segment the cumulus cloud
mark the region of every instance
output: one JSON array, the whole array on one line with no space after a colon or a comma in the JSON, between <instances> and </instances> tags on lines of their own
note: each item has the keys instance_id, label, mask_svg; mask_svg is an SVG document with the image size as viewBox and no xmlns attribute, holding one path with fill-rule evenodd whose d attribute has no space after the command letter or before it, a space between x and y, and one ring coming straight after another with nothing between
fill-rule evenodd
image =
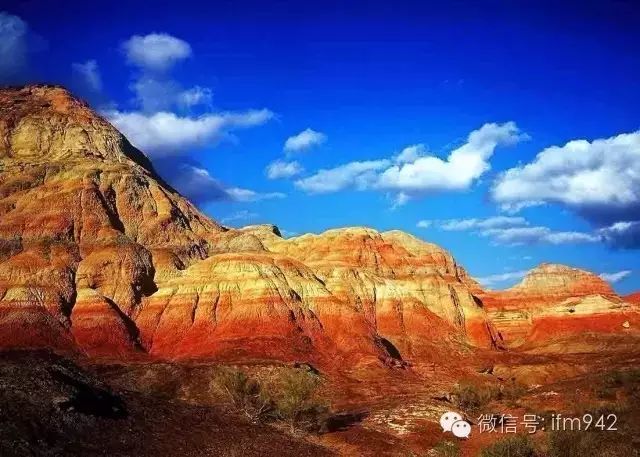
<instances>
[{"instance_id":1,"label":"cumulus cloud","mask_svg":"<svg viewBox=\"0 0 640 457\"><path fill-rule=\"evenodd\" d=\"M538 226L534 227L522 227L496 228L484 230L479 233L483 236L488 237L498 244L515 245L546 244L560 245L561 244L591 243L600 241L600 237L596 235L588 233L571 231L554 231L547 227Z\"/></svg>"},{"instance_id":2,"label":"cumulus cloud","mask_svg":"<svg viewBox=\"0 0 640 457\"><path fill-rule=\"evenodd\" d=\"M490 169L489 160L498 146L505 146L512 145L526 138L512 121L502 124L489 123L470 133L465 144L451 152L446 160L433 156L420 157L413 153L415 160L391 166L380 175L377 186L384 189L396 190L411 194L447 190L463 190L469 188L475 180Z\"/></svg>"},{"instance_id":3,"label":"cumulus cloud","mask_svg":"<svg viewBox=\"0 0 640 457\"><path fill-rule=\"evenodd\" d=\"M446 160L433 156L427 156L427 149L421 144L407 147L396 156L388 159L347 163L332 169L322 169L314 175L296 182L297 187L311 193L334 192L351 187L361 190L370 189L395 192L397 196L395 206L406 203L412 197L433 191L460 190L468 189L483 173L490 169L489 160L498 146L512 145L527 138L512 121L502 124L489 123L470 133L465 144L451 152Z\"/></svg>"},{"instance_id":4,"label":"cumulus cloud","mask_svg":"<svg viewBox=\"0 0 640 457\"><path fill-rule=\"evenodd\" d=\"M162 72L170 69L178 62L191 56L192 52L191 46L185 41L165 33L153 33L144 36L134 35L122 44L128 62L146 71Z\"/></svg>"},{"instance_id":5,"label":"cumulus cloud","mask_svg":"<svg viewBox=\"0 0 640 457\"><path fill-rule=\"evenodd\" d=\"M102 91L102 81L97 61L92 59L82 63L72 63L72 69L74 73L80 80L85 87L94 92L98 92Z\"/></svg>"},{"instance_id":6,"label":"cumulus cloud","mask_svg":"<svg viewBox=\"0 0 640 457\"><path fill-rule=\"evenodd\" d=\"M276 160L268 165L266 169L266 174L269 179L273 179L288 178L298 175L304 171L303 167L296 161L289 162L281 160Z\"/></svg>"},{"instance_id":7,"label":"cumulus cloud","mask_svg":"<svg viewBox=\"0 0 640 457\"><path fill-rule=\"evenodd\" d=\"M25 70L27 65L29 48L28 37L29 32L27 23L18 17L4 12L0 12L0 82L13 82L15 78L19 78Z\"/></svg>"},{"instance_id":8,"label":"cumulus cloud","mask_svg":"<svg viewBox=\"0 0 640 457\"><path fill-rule=\"evenodd\" d=\"M600 278L606 281L611 283L615 283L621 281L633 273L629 270L624 270L622 271L611 273L603 273L599 275Z\"/></svg>"},{"instance_id":9,"label":"cumulus cloud","mask_svg":"<svg viewBox=\"0 0 640 457\"><path fill-rule=\"evenodd\" d=\"M411 163L415 161L422 156L426 155L427 151L424 144L415 144L417 145L412 145L405 148L394 158L397 163Z\"/></svg>"},{"instance_id":10,"label":"cumulus cloud","mask_svg":"<svg viewBox=\"0 0 640 457\"><path fill-rule=\"evenodd\" d=\"M130 88L135 95L134 100L143 112L151 113L161 111L167 111L173 108L177 108L181 110L188 110L199 105L207 107L211 106L213 95L211 89L205 87L197 86L187 89L183 89L181 85L166 74L159 76L152 74L141 74L131 83Z\"/></svg>"},{"instance_id":11,"label":"cumulus cloud","mask_svg":"<svg viewBox=\"0 0 640 457\"><path fill-rule=\"evenodd\" d=\"M301 179L295 182L296 187L309 193L319 194L320 193L329 193L339 191L349 187L355 187L361 190L369 188L376 182L378 176L377 172L385 168L390 164L390 160L377 160L373 161L352 162L332 169L321 169L315 174L307 178Z\"/></svg>"},{"instance_id":12,"label":"cumulus cloud","mask_svg":"<svg viewBox=\"0 0 640 457\"><path fill-rule=\"evenodd\" d=\"M296 135L290 137L285 141L284 148L285 151L290 153L303 151L319 145L325 142L327 138L325 134L308 128Z\"/></svg>"},{"instance_id":13,"label":"cumulus cloud","mask_svg":"<svg viewBox=\"0 0 640 457\"><path fill-rule=\"evenodd\" d=\"M640 131L591 141L574 139L563 146L552 146L539 153L531 163L508 170L497 179L491 191L492 198L506 209L516 211L523 207L548 203L560 204L582 216L598 228L622 221L640 221ZM623 247L640 247L637 231L630 239L628 230L614 230L605 233L611 244ZM618 244L615 238L617 232L624 236Z\"/></svg>"},{"instance_id":14,"label":"cumulus cloud","mask_svg":"<svg viewBox=\"0 0 640 457\"><path fill-rule=\"evenodd\" d=\"M491 275L484 277L475 278L479 283L486 287L489 287L509 281L520 280L525 277L528 272L523 270L523 271L508 272L504 273Z\"/></svg>"},{"instance_id":15,"label":"cumulus cloud","mask_svg":"<svg viewBox=\"0 0 640 457\"><path fill-rule=\"evenodd\" d=\"M433 221L427 220L421 220L415 225L419 228L428 228L432 226L433 225Z\"/></svg>"},{"instance_id":16,"label":"cumulus cloud","mask_svg":"<svg viewBox=\"0 0 640 457\"><path fill-rule=\"evenodd\" d=\"M226 135L232 130L251 127L263 124L273 118L273 113L266 109L241 112L230 112L212 113L197 117L181 116L171 112L160 112L149 114L138 112L106 111L105 115L133 144L153 157L159 157L184 154L191 148L217 141Z\"/></svg>"}]
</instances>

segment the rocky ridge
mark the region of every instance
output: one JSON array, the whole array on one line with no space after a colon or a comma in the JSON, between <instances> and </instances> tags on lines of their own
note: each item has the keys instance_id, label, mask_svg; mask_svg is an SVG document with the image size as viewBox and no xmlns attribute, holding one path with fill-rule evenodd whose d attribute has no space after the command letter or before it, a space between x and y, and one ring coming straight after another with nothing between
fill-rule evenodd
<instances>
[{"instance_id":1,"label":"rocky ridge","mask_svg":"<svg viewBox=\"0 0 640 457\"><path fill-rule=\"evenodd\" d=\"M47 86L0 89L0 348L46 347L84 353L94 357L233 360L264 359L314 362L330 368L381 363L395 366L444 359L453 352L479 348L491 349L530 338L553 338L544 328L553 328L560 315L560 327L582 315L586 322L602 322L603 315L613 324L595 330L619 332L618 317L632 310L606 284L590 273L549 264L532 271L521 284L506 292L484 292L446 250L402 232L352 227L284 239L276 226L267 225L230 229L210 219L160 179L144 154L133 147L115 128L62 88ZM636 331L634 316L630 317L624 331Z\"/></svg>"}]
</instances>

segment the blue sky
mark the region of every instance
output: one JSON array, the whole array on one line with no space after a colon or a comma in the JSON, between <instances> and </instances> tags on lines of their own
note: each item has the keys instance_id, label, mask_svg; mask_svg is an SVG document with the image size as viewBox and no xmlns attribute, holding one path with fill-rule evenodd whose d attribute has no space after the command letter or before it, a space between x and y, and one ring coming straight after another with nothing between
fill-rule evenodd
<instances>
[{"instance_id":1,"label":"blue sky","mask_svg":"<svg viewBox=\"0 0 640 457\"><path fill-rule=\"evenodd\" d=\"M474 275L496 289L518 282L524 271L544 261L564 263L608 275L620 293L640 289L640 59L636 43L640 43L640 8L631 2L349 2L278 2L268 5L258 1L128 3L103 2L88 9L86 2L65 2L53 9L33 0L0 5L0 81L7 83L42 81L64 84L89 101L149 154L162 175L215 219L234 226L265 222L275 223L288 234L315 232L338 226L364 225L383 230L399 228L446 247Z\"/></svg>"}]
</instances>

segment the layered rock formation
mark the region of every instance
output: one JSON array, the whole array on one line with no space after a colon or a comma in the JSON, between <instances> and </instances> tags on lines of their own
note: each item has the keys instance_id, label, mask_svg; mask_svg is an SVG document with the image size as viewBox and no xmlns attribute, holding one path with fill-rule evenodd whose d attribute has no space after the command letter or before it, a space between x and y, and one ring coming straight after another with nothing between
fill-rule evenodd
<instances>
[{"instance_id":1,"label":"layered rock formation","mask_svg":"<svg viewBox=\"0 0 640 457\"><path fill-rule=\"evenodd\" d=\"M528 273L521 283L505 291L491 291L478 294L484 303L491 320L504 340L511 346L530 345L548 342L552 340L593 332L604 333L639 332L640 318L637 307L618 296L607 282L590 272L561 265L543 264Z\"/></svg>"},{"instance_id":2,"label":"layered rock formation","mask_svg":"<svg viewBox=\"0 0 640 457\"><path fill-rule=\"evenodd\" d=\"M453 350L469 345L493 347L496 337L480 303L472 294L478 287L446 251L401 232L380 233L362 228L344 229L284 240L273 226L231 230L207 218L157 176L147 158L114 128L62 88L41 86L0 90L0 347L48 347L81 351L93 356L124 357L147 355L164 358L268 358L325 362L394 360L433 355L433 350Z\"/></svg>"}]
</instances>

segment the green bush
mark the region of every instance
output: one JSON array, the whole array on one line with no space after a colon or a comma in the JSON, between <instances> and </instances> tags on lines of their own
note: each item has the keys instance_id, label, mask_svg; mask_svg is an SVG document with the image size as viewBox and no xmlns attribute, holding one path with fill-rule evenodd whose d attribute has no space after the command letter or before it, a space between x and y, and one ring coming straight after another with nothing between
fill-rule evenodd
<instances>
[{"instance_id":1,"label":"green bush","mask_svg":"<svg viewBox=\"0 0 640 457\"><path fill-rule=\"evenodd\" d=\"M320 431L324 429L326 422L329 417L329 409L323 401L316 394L321 381L317 375L305 371L293 370L285 373L276 381L272 387L274 402L275 412L278 417L289 425L292 431L298 429L309 431Z\"/></svg>"},{"instance_id":2,"label":"green bush","mask_svg":"<svg viewBox=\"0 0 640 457\"><path fill-rule=\"evenodd\" d=\"M241 370L230 368L223 368L216 377L215 383L227 397L233 405L252 421L278 420L287 424L292 431L298 430L311 431L323 431L330 416L329 409L316 393L320 383L319 377L309 372L298 370L286 370L267 382L261 382L249 376Z\"/></svg>"},{"instance_id":3,"label":"green bush","mask_svg":"<svg viewBox=\"0 0 640 457\"><path fill-rule=\"evenodd\" d=\"M539 456L533 442L529 436L525 435L513 435L496 442L490 446L481 451L481 457L535 457Z\"/></svg>"},{"instance_id":4,"label":"green bush","mask_svg":"<svg viewBox=\"0 0 640 457\"><path fill-rule=\"evenodd\" d=\"M251 421L255 422L266 419L274 410L273 401L257 380L251 379L243 372L237 369L229 368L225 368L220 372L215 381L234 406L246 415Z\"/></svg>"}]
</instances>

